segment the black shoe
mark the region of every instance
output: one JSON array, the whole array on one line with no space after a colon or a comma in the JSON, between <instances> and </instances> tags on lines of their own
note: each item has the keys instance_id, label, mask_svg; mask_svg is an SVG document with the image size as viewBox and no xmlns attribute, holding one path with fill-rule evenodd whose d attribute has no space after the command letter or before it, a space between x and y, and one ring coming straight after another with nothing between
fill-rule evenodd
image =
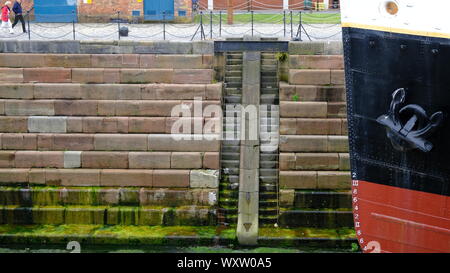
<instances>
[{"instance_id":1,"label":"black shoe","mask_svg":"<svg viewBox=\"0 0 450 273\"><path fill-rule=\"evenodd\" d=\"M27 33L27 31L23 31L23 33Z\"/></svg>"}]
</instances>

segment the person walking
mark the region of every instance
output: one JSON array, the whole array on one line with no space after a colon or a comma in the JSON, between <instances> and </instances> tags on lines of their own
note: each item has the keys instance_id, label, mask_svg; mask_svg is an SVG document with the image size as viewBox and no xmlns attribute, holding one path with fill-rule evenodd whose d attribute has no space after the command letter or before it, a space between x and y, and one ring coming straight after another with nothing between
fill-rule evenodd
<instances>
[{"instance_id":1,"label":"person walking","mask_svg":"<svg viewBox=\"0 0 450 273\"><path fill-rule=\"evenodd\" d=\"M22 13L22 8L21 4L22 0L16 0L12 9L15 14L15 18L12 28L14 28L19 21L19 19L22 25L23 33L24 33L28 32L26 31L25 22Z\"/></svg>"},{"instance_id":2,"label":"person walking","mask_svg":"<svg viewBox=\"0 0 450 273\"><path fill-rule=\"evenodd\" d=\"M1 28L9 28L9 32L10 34L14 34L14 31L13 31L11 22L9 18L10 14L11 6L11 1L6 1L4 5L1 10L1 19L2 23L1 24Z\"/></svg>"}]
</instances>

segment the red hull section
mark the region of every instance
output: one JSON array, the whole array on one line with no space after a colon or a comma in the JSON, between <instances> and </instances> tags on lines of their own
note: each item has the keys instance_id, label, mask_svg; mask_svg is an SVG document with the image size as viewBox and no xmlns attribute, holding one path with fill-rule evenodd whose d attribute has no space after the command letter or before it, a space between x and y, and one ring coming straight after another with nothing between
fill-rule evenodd
<instances>
[{"instance_id":1,"label":"red hull section","mask_svg":"<svg viewBox=\"0 0 450 273\"><path fill-rule=\"evenodd\" d=\"M378 184L364 181L353 180L353 209L356 233L361 247L365 252L390 252L403 253L412 252L416 253L429 252L443 252L450 253L450 197Z\"/></svg>"}]
</instances>

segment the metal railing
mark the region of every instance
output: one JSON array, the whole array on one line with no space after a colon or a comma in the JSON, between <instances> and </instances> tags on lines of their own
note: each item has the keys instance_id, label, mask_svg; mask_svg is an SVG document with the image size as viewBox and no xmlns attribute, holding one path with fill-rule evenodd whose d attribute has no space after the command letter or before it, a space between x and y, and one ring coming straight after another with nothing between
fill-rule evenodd
<instances>
[{"instance_id":1,"label":"metal railing","mask_svg":"<svg viewBox=\"0 0 450 273\"><path fill-rule=\"evenodd\" d=\"M193 15L191 23L176 23L166 18L173 18L173 14L160 14L162 20L150 23L137 24L118 13L110 15L108 23L78 23L74 21L67 23L45 23L31 22L30 13L25 16L28 32L12 35L0 32L0 39L57 40L84 40L88 39L117 40L125 39L132 40L196 40L217 39L229 37L240 37L246 35L292 39L300 41L304 39L311 40L322 40L337 39L341 33L340 20L340 14L336 12L315 12L299 10L246 11L236 11L233 15L233 24L228 24L229 17L225 11L200 11ZM60 15L49 15L52 22Z\"/></svg>"}]
</instances>

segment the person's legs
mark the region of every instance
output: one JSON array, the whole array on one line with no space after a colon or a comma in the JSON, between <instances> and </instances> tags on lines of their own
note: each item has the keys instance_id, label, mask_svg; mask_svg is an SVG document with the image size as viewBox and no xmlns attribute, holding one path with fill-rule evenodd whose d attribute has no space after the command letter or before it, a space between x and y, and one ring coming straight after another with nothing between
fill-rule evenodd
<instances>
[{"instance_id":1,"label":"person's legs","mask_svg":"<svg viewBox=\"0 0 450 273\"><path fill-rule=\"evenodd\" d=\"M19 20L21 21L23 32L26 32L25 21L23 15L20 15Z\"/></svg>"},{"instance_id":2,"label":"person's legs","mask_svg":"<svg viewBox=\"0 0 450 273\"><path fill-rule=\"evenodd\" d=\"M16 15L14 21L13 25L12 23L12 28L16 27L15 26L19 21L19 15Z\"/></svg>"},{"instance_id":3,"label":"person's legs","mask_svg":"<svg viewBox=\"0 0 450 273\"><path fill-rule=\"evenodd\" d=\"M10 20L8 20L8 25L10 34L13 34L14 32L12 26L12 24Z\"/></svg>"}]
</instances>

